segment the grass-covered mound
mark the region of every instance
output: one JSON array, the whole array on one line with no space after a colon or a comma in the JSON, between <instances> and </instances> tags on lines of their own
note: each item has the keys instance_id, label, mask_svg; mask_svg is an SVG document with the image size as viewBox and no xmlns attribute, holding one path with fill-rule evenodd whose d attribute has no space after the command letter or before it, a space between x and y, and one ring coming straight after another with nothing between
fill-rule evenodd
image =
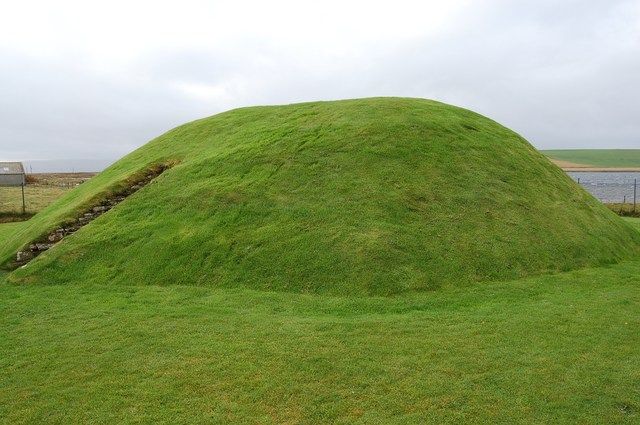
<instances>
[{"instance_id":1,"label":"grass-covered mound","mask_svg":"<svg viewBox=\"0 0 640 425\"><path fill-rule=\"evenodd\" d=\"M380 98L238 109L180 126L145 145L34 217L28 224L10 233L0 249L0 262L7 262L17 250L156 163L178 163L152 183L8 277L9 281L58 283L71 282L146 284L184 284L349 294L387 294L488 280L515 278L538 273L614 262L638 253L639 234L595 200L517 134L471 111L427 100Z\"/></svg>"}]
</instances>

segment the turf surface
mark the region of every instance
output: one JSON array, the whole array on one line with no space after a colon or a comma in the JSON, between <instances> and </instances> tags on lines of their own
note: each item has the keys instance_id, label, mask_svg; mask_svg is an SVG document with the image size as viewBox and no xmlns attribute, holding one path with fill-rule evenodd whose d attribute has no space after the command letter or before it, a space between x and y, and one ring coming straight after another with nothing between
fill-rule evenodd
<instances>
[{"instance_id":1,"label":"turf surface","mask_svg":"<svg viewBox=\"0 0 640 425\"><path fill-rule=\"evenodd\" d=\"M0 223L0 240L6 240L10 238L12 234L20 228L24 226L24 222L11 222L9 223Z\"/></svg>"},{"instance_id":2,"label":"turf surface","mask_svg":"<svg viewBox=\"0 0 640 425\"><path fill-rule=\"evenodd\" d=\"M640 149L576 149L572 150L546 150L542 152L551 158L570 162L583 165L587 165L595 167L640 167Z\"/></svg>"},{"instance_id":3,"label":"turf surface","mask_svg":"<svg viewBox=\"0 0 640 425\"><path fill-rule=\"evenodd\" d=\"M377 423L565 423L569 424L636 423L640 420L640 262L627 262L615 266L423 294L389 298L351 298L179 286L106 286L102 285L0 286L0 421L7 423Z\"/></svg>"},{"instance_id":4,"label":"turf surface","mask_svg":"<svg viewBox=\"0 0 640 425\"><path fill-rule=\"evenodd\" d=\"M472 284L481 281L510 279L547 272L614 263L637 254L640 244L638 234L584 191L517 134L484 117L464 109L421 99L379 98L238 109L181 126L152 141L40 212L0 246L0 263L14 258L16 251L37 238L152 163L173 161L177 164L139 192L10 276L10 281L23 283L180 284L346 295L384 295Z\"/></svg>"},{"instance_id":5,"label":"turf surface","mask_svg":"<svg viewBox=\"0 0 640 425\"><path fill-rule=\"evenodd\" d=\"M635 228L639 231L640 231L640 218L630 217L623 217L623 219L629 223Z\"/></svg>"}]
</instances>

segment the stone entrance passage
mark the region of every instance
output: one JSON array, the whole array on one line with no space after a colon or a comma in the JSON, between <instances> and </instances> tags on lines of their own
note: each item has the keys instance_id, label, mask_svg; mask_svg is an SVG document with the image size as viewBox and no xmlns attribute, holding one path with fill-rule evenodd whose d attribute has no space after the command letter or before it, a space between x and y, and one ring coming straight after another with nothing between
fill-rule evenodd
<instances>
[{"instance_id":1,"label":"stone entrance passage","mask_svg":"<svg viewBox=\"0 0 640 425\"><path fill-rule=\"evenodd\" d=\"M74 233L89 223L110 210L122 202L129 196L136 192L148 184L170 167L169 165L161 164L152 167L139 178L131 182L127 187L108 197L103 200L97 205L92 206L74 220L65 225L61 226L54 231L36 241L32 242L27 248L17 252L13 266L16 268L23 266L43 252L49 249L61 241L66 237Z\"/></svg>"}]
</instances>

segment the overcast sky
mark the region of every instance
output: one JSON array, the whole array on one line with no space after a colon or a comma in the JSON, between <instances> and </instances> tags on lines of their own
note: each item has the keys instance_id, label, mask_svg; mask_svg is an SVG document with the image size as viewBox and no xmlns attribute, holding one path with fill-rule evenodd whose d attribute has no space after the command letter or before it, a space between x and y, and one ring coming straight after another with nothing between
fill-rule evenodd
<instances>
[{"instance_id":1,"label":"overcast sky","mask_svg":"<svg viewBox=\"0 0 640 425\"><path fill-rule=\"evenodd\" d=\"M640 148L640 0L588 0L364 1L335 0L311 1L156 1L23 1L3 2L0 14L0 159L66 159L73 158L116 159L178 124L240 106L376 96L405 96L431 98L476 110L519 132L538 148Z\"/></svg>"}]
</instances>

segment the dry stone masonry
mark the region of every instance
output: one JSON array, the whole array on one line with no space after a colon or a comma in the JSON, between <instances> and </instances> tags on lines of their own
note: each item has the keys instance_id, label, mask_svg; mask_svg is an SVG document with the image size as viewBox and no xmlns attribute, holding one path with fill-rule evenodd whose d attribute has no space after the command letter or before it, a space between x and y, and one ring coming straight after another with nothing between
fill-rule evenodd
<instances>
[{"instance_id":1,"label":"dry stone masonry","mask_svg":"<svg viewBox=\"0 0 640 425\"><path fill-rule=\"evenodd\" d=\"M89 223L110 210L122 202L129 196L136 192L148 184L163 172L170 167L164 165L158 165L149 170L142 178L132 182L129 186L115 194L101 201L99 205L93 206L87 210L70 223L60 227L40 240L34 242L29 245L27 249L17 252L15 262L16 267L23 266L43 252L49 249L66 237L74 233Z\"/></svg>"}]
</instances>

